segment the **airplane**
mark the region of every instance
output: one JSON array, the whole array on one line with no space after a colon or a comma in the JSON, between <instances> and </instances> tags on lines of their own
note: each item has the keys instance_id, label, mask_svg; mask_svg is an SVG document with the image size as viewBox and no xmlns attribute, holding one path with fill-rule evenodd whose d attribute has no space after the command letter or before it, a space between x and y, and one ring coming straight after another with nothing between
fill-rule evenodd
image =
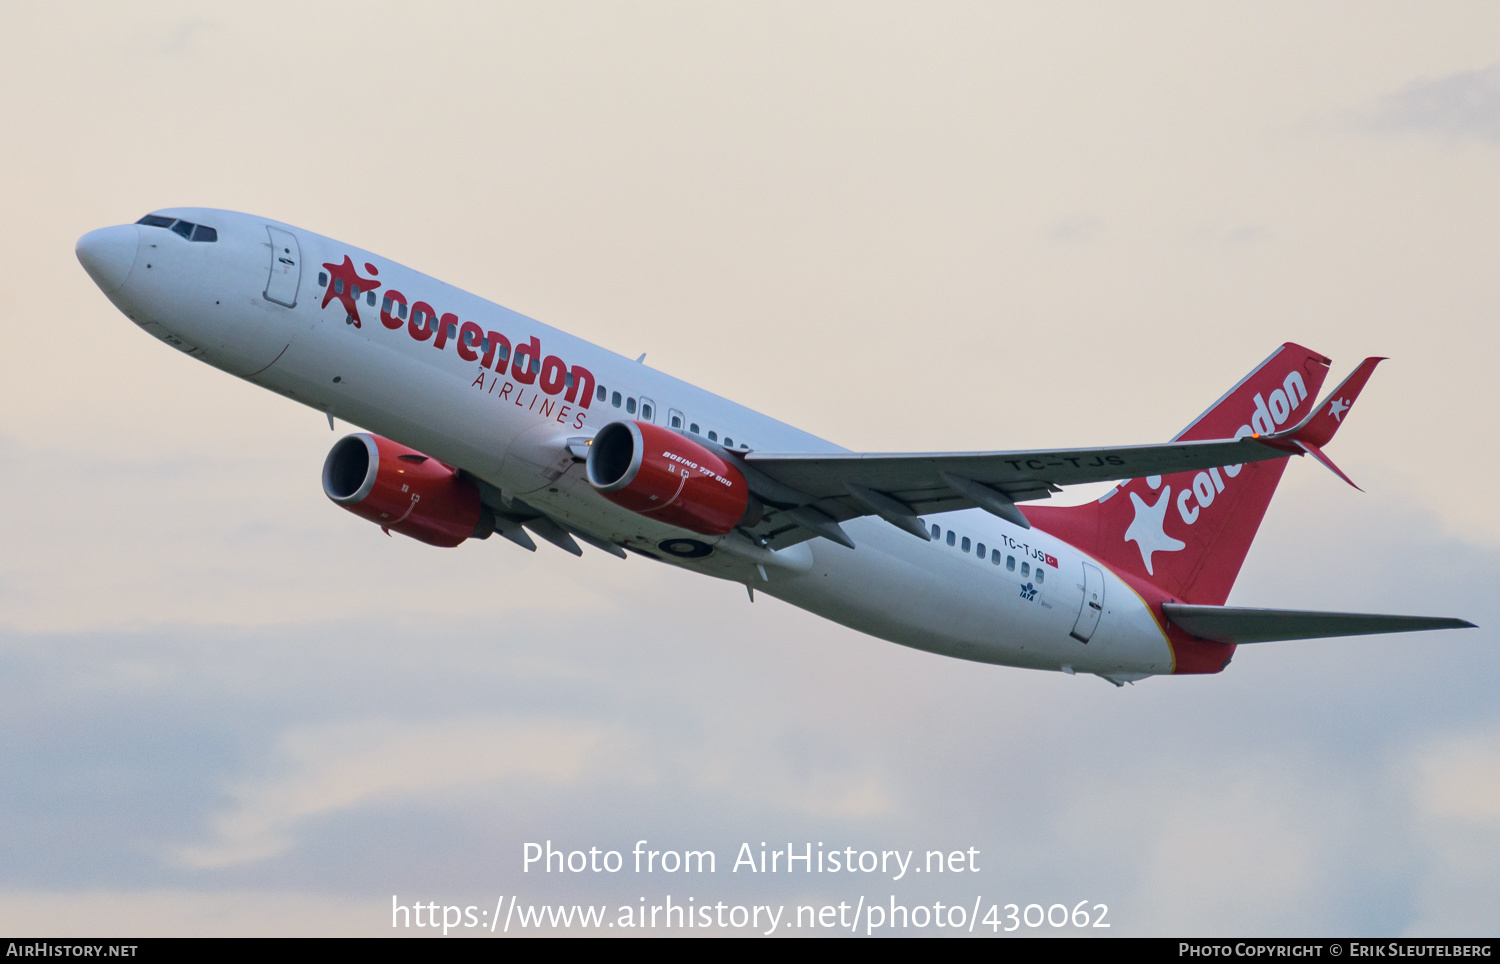
<instances>
[{"instance_id":1,"label":"airplane","mask_svg":"<svg viewBox=\"0 0 1500 964\"><path fill-rule=\"evenodd\" d=\"M1381 359L1370 358L1316 404L1331 359L1285 342L1168 443L1038 451L871 454L847 450L620 355L356 247L276 221L207 208L170 208L83 235L75 252L89 276L114 305L145 332L218 369L364 429L335 442L322 468L322 485L329 500L382 528L440 548L497 535L534 552L533 536L578 556L584 544L625 559L630 553L748 587L874 637L964 660L1100 677L1118 686L1156 675L1220 673L1241 644L1474 626L1453 618L1243 608L1224 605L1290 456L1309 456L1354 485L1324 452ZM1072 484L1118 483L1098 501L1071 507L1033 505Z\"/></svg>"}]
</instances>

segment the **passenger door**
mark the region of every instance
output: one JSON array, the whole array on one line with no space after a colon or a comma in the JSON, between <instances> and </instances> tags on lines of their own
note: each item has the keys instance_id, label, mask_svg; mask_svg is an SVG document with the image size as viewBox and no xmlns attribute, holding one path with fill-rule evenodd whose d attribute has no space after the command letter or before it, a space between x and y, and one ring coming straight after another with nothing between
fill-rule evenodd
<instances>
[{"instance_id":1,"label":"passenger door","mask_svg":"<svg viewBox=\"0 0 1500 964\"><path fill-rule=\"evenodd\" d=\"M300 247L295 236L281 228L266 226L271 242L270 274L264 296L268 300L289 308L295 307L300 283Z\"/></svg>"}]
</instances>

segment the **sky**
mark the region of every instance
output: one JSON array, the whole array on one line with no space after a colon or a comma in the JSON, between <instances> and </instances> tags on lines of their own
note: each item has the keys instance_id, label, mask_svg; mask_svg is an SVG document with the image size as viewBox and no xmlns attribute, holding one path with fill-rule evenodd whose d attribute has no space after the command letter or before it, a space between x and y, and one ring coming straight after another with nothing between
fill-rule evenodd
<instances>
[{"instance_id":1,"label":"sky","mask_svg":"<svg viewBox=\"0 0 1500 964\"><path fill-rule=\"evenodd\" d=\"M1500 10L1489 4L616 4L1 4L0 155L7 349L0 359L0 748L0 929L51 935L436 934L391 926L392 900L493 910L497 901L637 907L666 900L787 907L866 902L1107 907L1108 928L1023 927L1028 935L1496 935L1500 918L1500 715L1496 702L1500 506L1492 496L1499 414L1496 258L1500 238ZM646 561L485 541L445 551L394 538L326 502L317 480L333 435L321 415L178 354L131 326L83 274L72 244L90 229L186 204L250 211L365 247L858 451L939 451L1121 444L1166 440L1284 340L1333 356L1335 378L1367 355L1388 355L1331 452L1363 493L1306 461L1291 465L1230 601L1241 605L1462 616L1478 630L1242 647L1225 673L1128 685L949 660L864 636L763 596ZM945 874L764 874L730 870L742 846L974 854ZM715 874L545 873L524 864L526 843L630 853L640 840L657 851L713 850Z\"/></svg>"}]
</instances>

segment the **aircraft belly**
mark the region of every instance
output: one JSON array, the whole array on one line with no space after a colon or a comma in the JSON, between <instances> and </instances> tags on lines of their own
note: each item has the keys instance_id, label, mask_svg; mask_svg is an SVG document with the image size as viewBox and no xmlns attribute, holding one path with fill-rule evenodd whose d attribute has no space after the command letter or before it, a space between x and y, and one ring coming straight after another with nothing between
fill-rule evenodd
<instances>
[{"instance_id":1,"label":"aircraft belly","mask_svg":"<svg viewBox=\"0 0 1500 964\"><path fill-rule=\"evenodd\" d=\"M1107 587L1111 597L1094 638L1086 645L1069 635L1079 608L1073 585L1056 574L1050 582L1051 601L1021 593L999 568L934 544L924 544L880 522L867 520L845 524L859 548L853 552L822 540L811 541L815 562L807 574L789 577L773 573L763 591L856 630L910 647L976 661L1032 668L1110 674L1145 674L1171 671L1171 658L1162 636L1142 604L1116 579ZM1061 565L1079 565L1077 554L1070 551Z\"/></svg>"}]
</instances>

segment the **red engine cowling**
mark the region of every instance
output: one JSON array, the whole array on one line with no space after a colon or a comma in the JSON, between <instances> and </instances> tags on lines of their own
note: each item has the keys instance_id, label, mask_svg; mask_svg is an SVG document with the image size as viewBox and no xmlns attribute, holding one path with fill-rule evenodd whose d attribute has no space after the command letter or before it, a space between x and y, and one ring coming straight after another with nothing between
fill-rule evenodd
<instances>
[{"instance_id":1,"label":"red engine cowling","mask_svg":"<svg viewBox=\"0 0 1500 964\"><path fill-rule=\"evenodd\" d=\"M485 538L493 531L493 515L482 505L477 485L443 463L380 436L363 433L346 436L333 447L324 463L323 480L324 493L334 502L365 519L428 544L453 548L470 537Z\"/></svg>"},{"instance_id":2,"label":"red engine cowling","mask_svg":"<svg viewBox=\"0 0 1500 964\"><path fill-rule=\"evenodd\" d=\"M760 505L751 499L748 485L739 471L712 451L679 434L644 421L613 422L601 429L590 446L586 466L589 481L603 496L616 504L657 520L704 535L724 535Z\"/></svg>"}]
</instances>

